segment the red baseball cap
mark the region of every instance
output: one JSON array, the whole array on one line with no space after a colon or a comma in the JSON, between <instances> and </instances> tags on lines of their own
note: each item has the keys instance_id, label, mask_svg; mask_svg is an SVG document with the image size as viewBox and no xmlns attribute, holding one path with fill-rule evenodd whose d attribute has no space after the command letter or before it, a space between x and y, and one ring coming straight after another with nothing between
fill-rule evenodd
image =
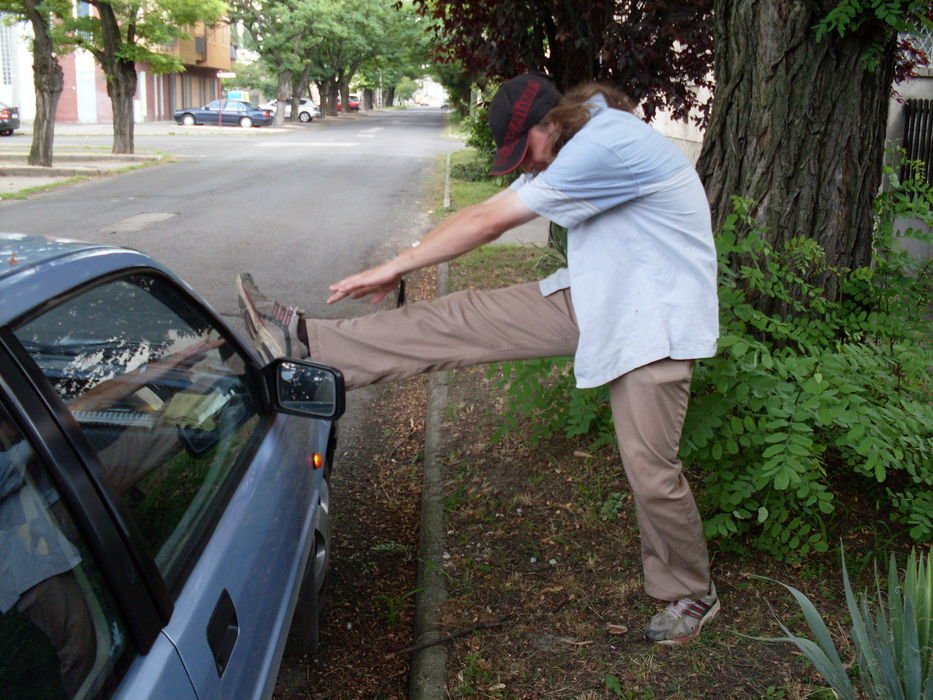
<instances>
[{"instance_id":1,"label":"red baseball cap","mask_svg":"<svg viewBox=\"0 0 933 700\"><path fill-rule=\"evenodd\" d=\"M501 86L493 98L488 113L489 125L497 146L497 152L489 175L495 176L507 174L519 166L524 159L528 143L528 132L536 125L559 103L561 96L552 82L545 75L538 73L529 73L510 80Z\"/></svg>"}]
</instances>

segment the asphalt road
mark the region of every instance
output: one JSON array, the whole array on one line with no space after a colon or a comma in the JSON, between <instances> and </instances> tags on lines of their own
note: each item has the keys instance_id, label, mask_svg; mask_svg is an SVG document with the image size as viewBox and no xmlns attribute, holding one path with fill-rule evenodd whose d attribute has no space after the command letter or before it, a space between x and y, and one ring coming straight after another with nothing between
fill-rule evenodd
<instances>
[{"instance_id":1,"label":"asphalt road","mask_svg":"<svg viewBox=\"0 0 933 700\"><path fill-rule=\"evenodd\" d=\"M327 284L392 254L426 232L428 203L423 191L439 155L458 147L447 135L445 113L437 109L371 112L358 117L330 119L287 130L257 130L178 128L157 133L137 132L136 152L169 152L178 158L174 163L70 187L21 201L0 204L0 230L63 236L124 245L143 250L168 265L191 284L223 315L237 315L233 281L237 271L251 271L263 291L303 306L309 314L325 317L360 315L370 309L360 302L343 302L335 307L326 307ZM56 135L56 147L106 147L111 142L105 132L96 136Z\"/></svg>"},{"instance_id":2,"label":"asphalt road","mask_svg":"<svg viewBox=\"0 0 933 700\"><path fill-rule=\"evenodd\" d=\"M425 189L441 155L460 146L447 135L446 114L439 110L417 109L327 120L280 130L173 128L136 132L137 153L167 152L176 156L177 162L66 187L24 200L0 201L0 230L52 235L124 245L142 250L168 265L205 297L212 306L242 332L233 279L238 271L250 271L265 293L302 305L309 314L321 317L349 317L372 311L370 304L346 300L327 307L328 284L391 255L427 232L429 210L438 203L427 199ZM352 393L341 427L335 472L335 527L340 527L340 482L347 484L368 477L367 449L374 439L373 403L380 389L368 388ZM109 149L111 138L101 128L97 134L56 134L56 146L65 149ZM280 672L287 678L305 674L304 666L287 657ZM336 550L331 566L345 566Z\"/></svg>"}]
</instances>

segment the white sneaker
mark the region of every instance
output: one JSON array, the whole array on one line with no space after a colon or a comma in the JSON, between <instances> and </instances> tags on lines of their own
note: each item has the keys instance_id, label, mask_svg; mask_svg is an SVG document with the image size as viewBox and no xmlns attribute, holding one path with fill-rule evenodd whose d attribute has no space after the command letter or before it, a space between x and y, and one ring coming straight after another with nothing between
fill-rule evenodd
<instances>
[{"instance_id":1,"label":"white sneaker","mask_svg":"<svg viewBox=\"0 0 933 700\"><path fill-rule=\"evenodd\" d=\"M683 598L668 605L666 609L653 617L644 633L644 637L649 641L661 644L672 645L689 641L699 636L705 623L714 618L719 613L720 607L714 584L710 583L709 594L698 599Z\"/></svg>"}]
</instances>

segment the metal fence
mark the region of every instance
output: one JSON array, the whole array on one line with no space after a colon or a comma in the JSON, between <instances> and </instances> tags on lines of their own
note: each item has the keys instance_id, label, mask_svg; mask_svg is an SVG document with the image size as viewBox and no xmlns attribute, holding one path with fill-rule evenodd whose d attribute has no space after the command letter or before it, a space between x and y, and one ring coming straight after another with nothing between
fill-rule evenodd
<instances>
[{"instance_id":1,"label":"metal fence","mask_svg":"<svg viewBox=\"0 0 933 700\"><path fill-rule=\"evenodd\" d=\"M919 175L919 170L912 162L920 161L924 163L923 171L927 182L933 184L933 122L933 99L908 99L905 103L904 116L905 114L903 147L906 152L906 162L902 165L901 172L902 180L908 177Z\"/></svg>"}]
</instances>

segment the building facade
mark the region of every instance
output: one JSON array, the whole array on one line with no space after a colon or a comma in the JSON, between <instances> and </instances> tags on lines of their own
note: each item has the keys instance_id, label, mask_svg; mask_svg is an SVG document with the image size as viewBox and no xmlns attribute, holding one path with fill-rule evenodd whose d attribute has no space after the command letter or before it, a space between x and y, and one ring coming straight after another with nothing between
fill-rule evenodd
<instances>
[{"instance_id":1,"label":"building facade","mask_svg":"<svg viewBox=\"0 0 933 700\"><path fill-rule=\"evenodd\" d=\"M184 72L172 74L155 74L147 64L137 64L138 85L134 106L135 121L139 122L171 119L176 109L203 105L221 95L221 84L218 73L230 71L235 55L229 23L223 21L212 26L198 25L188 30L189 38L175 41L166 51L178 57L184 65ZM59 100L55 121L63 123L112 123L113 113L103 73L91 54L83 49L58 58L64 73L64 88ZM7 25L0 20L0 102L18 106L22 121L29 122L35 118L35 94L30 47L31 27L26 23Z\"/></svg>"}]
</instances>

